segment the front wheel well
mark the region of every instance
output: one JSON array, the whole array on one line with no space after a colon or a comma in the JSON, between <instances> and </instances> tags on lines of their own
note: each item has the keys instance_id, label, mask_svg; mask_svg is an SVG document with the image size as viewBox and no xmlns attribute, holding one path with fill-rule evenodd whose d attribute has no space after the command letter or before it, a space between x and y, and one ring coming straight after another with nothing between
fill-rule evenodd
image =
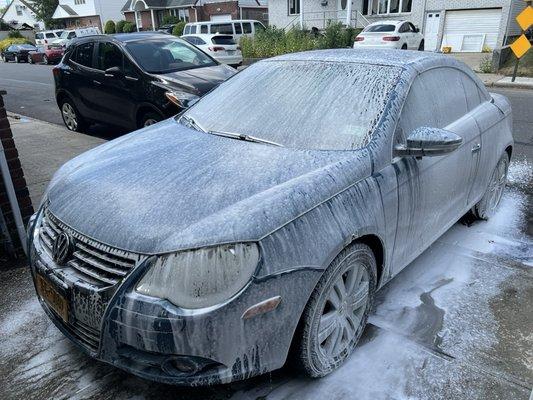
<instances>
[{"instance_id":1,"label":"front wheel well","mask_svg":"<svg viewBox=\"0 0 533 400\"><path fill-rule=\"evenodd\" d=\"M367 234L354 239L352 242L357 242L365 244L370 247L373 253L376 260L377 272L377 285L379 288L384 268L384 248L383 244L381 240L378 236L371 234Z\"/></svg>"},{"instance_id":2,"label":"front wheel well","mask_svg":"<svg viewBox=\"0 0 533 400\"><path fill-rule=\"evenodd\" d=\"M156 107L148 105L142 105L137 111L136 117L136 121L137 127L140 127L141 121L142 123L141 119L148 113L155 113L159 115L164 119L164 116Z\"/></svg>"},{"instance_id":3,"label":"front wheel well","mask_svg":"<svg viewBox=\"0 0 533 400\"><path fill-rule=\"evenodd\" d=\"M511 160L512 154L513 149L511 145L509 145L505 150L505 151L508 155L510 161Z\"/></svg>"}]
</instances>

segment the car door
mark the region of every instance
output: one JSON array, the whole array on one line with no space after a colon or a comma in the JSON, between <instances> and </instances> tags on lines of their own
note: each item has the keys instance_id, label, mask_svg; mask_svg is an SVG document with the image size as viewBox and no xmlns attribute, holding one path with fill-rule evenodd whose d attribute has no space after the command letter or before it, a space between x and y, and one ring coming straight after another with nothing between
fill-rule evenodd
<instances>
[{"instance_id":1,"label":"car door","mask_svg":"<svg viewBox=\"0 0 533 400\"><path fill-rule=\"evenodd\" d=\"M14 45L13 46L9 46L4 55L7 61L14 61L15 59L15 54L18 50L18 46Z\"/></svg>"},{"instance_id":2,"label":"car door","mask_svg":"<svg viewBox=\"0 0 533 400\"><path fill-rule=\"evenodd\" d=\"M75 49L69 60L69 68L64 70L64 72L67 90L71 93L76 106L84 118L98 121L98 114L97 109L100 103L99 92L95 86L94 81L97 77L98 71L95 67L95 51L96 47L94 41L90 41L79 44Z\"/></svg>"},{"instance_id":3,"label":"car door","mask_svg":"<svg viewBox=\"0 0 533 400\"><path fill-rule=\"evenodd\" d=\"M395 135L395 144L403 144L410 133L421 127L434 127L448 130L462 137L463 142L460 148L446 156L416 158L412 157L398 157L393 160L393 165L397 173L398 187L398 217L397 236L394 251L398 269L410 262L440 236L469 209L468 200L472 184L472 176L476 174L478 166L477 152L472 152L480 143L480 133L475 120L469 112L464 88L459 71L449 68L436 68L422 73L415 78L402 111ZM446 91L442 90L443 81L446 83Z\"/></svg>"},{"instance_id":4,"label":"car door","mask_svg":"<svg viewBox=\"0 0 533 400\"><path fill-rule=\"evenodd\" d=\"M135 115L136 106L139 99L138 97L139 75L134 67L124 55L122 49L115 44L107 41L102 41L98 43L97 54L97 65L98 73L94 81L99 93L99 103L97 109L99 120L108 122L112 124L124 127L131 128L136 126ZM112 73L105 73L114 67L119 71ZM127 64L125 68L125 61Z\"/></svg>"},{"instance_id":5,"label":"car door","mask_svg":"<svg viewBox=\"0 0 533 400\"><path fill-rule=\"evenodd\" d=\"M418 31L418 30L413 24L409 22L408 24L409 28L410 44L409 46L411 49L418 50L418 49L420 42L421 36Z\"/></svg>"}]
</instances>

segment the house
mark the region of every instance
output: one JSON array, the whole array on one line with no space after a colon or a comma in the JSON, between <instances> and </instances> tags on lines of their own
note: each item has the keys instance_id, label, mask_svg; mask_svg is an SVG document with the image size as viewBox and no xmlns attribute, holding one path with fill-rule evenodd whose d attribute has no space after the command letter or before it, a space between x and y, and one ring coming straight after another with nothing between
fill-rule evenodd
<instances>
[{"instance_id":1,"label":"house","mask_svg":"<svg viewBox=\"0 0 533 400\"><path fill-rule=\"evenodd\" d=\"M481 52L484 48L497 49L510 42L508 38L521 34L515 18L526 6L524 0L269 0L269 23L287 29L294 25L323 29L330 20L353 26L363 27L372 22L389 19L403 19L411 21L425 34L425 49L431 51L440 50L445 46L451 47L453 52Z\"/></svg>"},{"instance_id":2,"label":"house","mask_svg":"<svg viewBox=\"0 0 533 400\"><path fill-rule=\"evenodd\" d=\"M184 21L191 22L210 20L249 19L256 19L266 23L268 16L268 7L267 0L238 0L234 1L220 0L128 0L123 6L122 10L125 20L136 23L138 30L156 30L162 25L164 17L170 15L175 16Z\"/></svg>"},{"instance_id":3,"label":"house","mask_svg":"<svg viewBox=\"0 0 533 400\"><path fill-rule=\"evenodd\" d=\"M41 30L45 27L43 22L37 19L33 1L27 0L13 0L7 7L0 19L15 29L19 29L23 27L29 26L34 29Z\"/></svg>"},{"instance_id":4,"label":"house","mask_svg":"<svg viewBox=\"0 0 533 400\"><path fill-rule=\"evenodd\" d=\"M105 23L110 20L115 21L122 20L121 8L122 10L123 0L60 0L52 18L63 21L66 28L98 27L103 31Z\"/></svg>"}]
</instances>

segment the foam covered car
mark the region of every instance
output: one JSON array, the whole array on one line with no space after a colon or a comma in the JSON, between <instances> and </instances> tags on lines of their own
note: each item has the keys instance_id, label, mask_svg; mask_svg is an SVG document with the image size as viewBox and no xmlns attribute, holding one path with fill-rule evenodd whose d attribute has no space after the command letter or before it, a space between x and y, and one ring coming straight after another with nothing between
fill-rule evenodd
<instances>
[{"instance_id":1,"label":"foam covered car","mask_svg":"<svg viewBox=\"0 0 533 400\"><path fill-rule=\"evenodd\" d=\"M220 85L180 115L106 143L71 160L56 173L29 228L29 260L40 303L57 327L82 350L93 357L144 378L181 385L206 385L235 381L281 368L289 357L311 377L321 377L340 367L354 350L363 331L377 290L402 270L468 211L483 219L491 218L501 198L513 146L511 109L506 97L490 93L470 69L452 58L423 52L359 51L348 49L297 53L259 61Z\"/></svg>"}]
</instances>

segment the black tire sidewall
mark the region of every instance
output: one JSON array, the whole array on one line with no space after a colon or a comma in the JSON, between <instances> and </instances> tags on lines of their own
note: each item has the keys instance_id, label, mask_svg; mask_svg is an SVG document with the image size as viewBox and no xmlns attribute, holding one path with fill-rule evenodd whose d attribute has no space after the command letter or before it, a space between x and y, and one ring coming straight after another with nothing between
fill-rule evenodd
<instances>
[{"instance_id":1,"label":"black tire sidewall","mask_svg":"<svg viewBox=\"0 0 533 400\"><path fill-rule=\"evenodd\" d=\"M312 377L322 377L339 368L352 353L358 342L363 332L373 305L376 291L377 271L375 258L372 251L367 245L360 243L353 243L343 250L330 265L319 281L304 311L302 322L300 353L299 355L301 367L305 373ZM333 284L346 265L346 262L357 262L362 264L367 270L370 280L369 300L358 333L348 348L343 351L340 355L334 358L333 362L328 362L321 357L317 341L318 329L323 303Z\"/></svg>"}]
</instances>

